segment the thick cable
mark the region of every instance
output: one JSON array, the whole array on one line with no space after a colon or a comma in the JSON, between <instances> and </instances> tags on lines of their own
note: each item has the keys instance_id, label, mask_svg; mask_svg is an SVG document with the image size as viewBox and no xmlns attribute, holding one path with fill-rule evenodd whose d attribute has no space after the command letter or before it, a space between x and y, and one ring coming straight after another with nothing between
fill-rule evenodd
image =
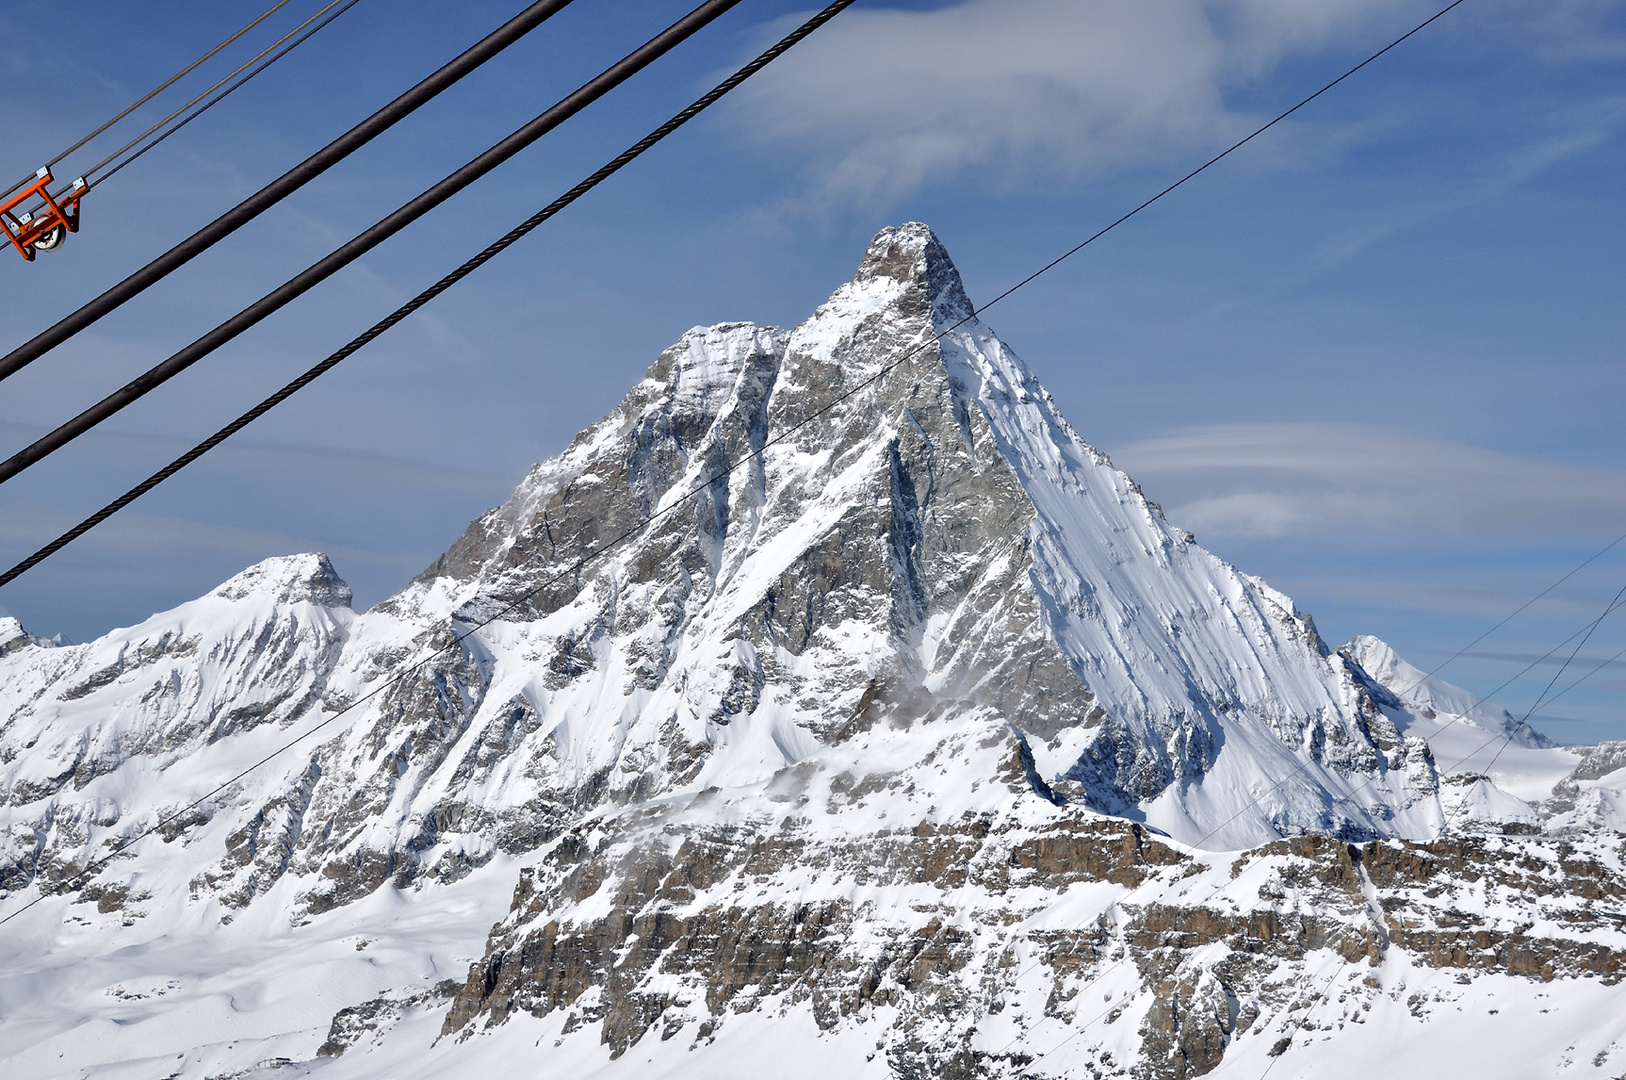
<instances>
[{"instance_id":1,"label":"thick cable","mask_svg":"<svg viewBox=\"0 0 1626 1080\"><path fill-rule=\"evenodd\" d=\"M703 485L588 553L481 621L465 622L469 629L390 674L380 684L176 812L162 816L149 828L118 843L107 855L92 861L69 880L68 889L81 887L83 882L133 845L226 790L235 783L384 691L409 677L449 649L528 602L537 593L576 574L656 520L673 512L707 487ZM682 125L852 4L855 0L836 0L680 113L556 201L555 205L574 199ZM332 366L355 349L348 347L317 366L174 462L103 511L98 521L191 462ZM46 556L36 552L37 557L13 568L0 578L2 585ZM1 926L45 899L43 893L0 919ZM485 251L500 250L513 242L506 236ZM86 529L81 527L55 544L58 548ZM350 344L358 348L365 342L358 339Z\"/></svg>"},{"instance_id":2,"label":"thick cable","mask_svg":"<svg viewBox=\"0 0 1626 1080\"><path fill-rule=\"evenodd\" d=\"M289 0L280 0L263 13L228 38L71 146L45 162L47 167L53 166L103 133L189 73L230 45L289 2ZM36 178L34 173L0 193L1 198L32 182Z\"/></svg>"},{"instance_id":3,"label":"thick cable","mask_svg":"<svg viewBox=\"0 0 1626 1080\"><path fill-rule=\"evenodd\" d=\"M537 0L518 15L298 165L116 285L0 359L0 380L8 377L112 311L243 226L357 150L520 39L574 0Z\"/></svg>"},{"instance_id":4,"label":"thick cable","mask_svg":"<svg viewBox=\"0 0 1626 1080\"><path fill-rule=\"evenodd\" d=\"M0 463L1 484L119 412L307 292L487 174L628 79L736 5L742 0L705 0L699 6L503 140L231 318L67 422Z\"/></svg>"}]
</instances>

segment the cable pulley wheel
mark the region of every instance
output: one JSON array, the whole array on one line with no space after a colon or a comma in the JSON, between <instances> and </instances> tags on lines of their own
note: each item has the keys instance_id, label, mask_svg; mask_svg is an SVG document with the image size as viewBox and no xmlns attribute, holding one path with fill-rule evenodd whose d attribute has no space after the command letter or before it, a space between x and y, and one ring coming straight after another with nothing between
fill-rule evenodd
<instances>
[{"instance_id":1,"label":"cable pulley wheel","mask_svg":"<svg viewBox=\"0 0 1626 1080\"><path fill-rule=\"evenodd\" d=\"M61 247L67 236L68 230L65 224L59 223L33 243L33 247L37 250L43 252L55 251Z\"/></svg>"}]
</instances>

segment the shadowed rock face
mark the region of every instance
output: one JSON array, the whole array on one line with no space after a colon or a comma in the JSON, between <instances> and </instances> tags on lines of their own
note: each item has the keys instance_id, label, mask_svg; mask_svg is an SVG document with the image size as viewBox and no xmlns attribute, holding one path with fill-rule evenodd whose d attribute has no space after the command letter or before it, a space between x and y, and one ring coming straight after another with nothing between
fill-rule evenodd
<instances>
[{"instance_id":1,"label":"shadowed rock face","mask_svg":"<svg viewBox=\"0 0 1626 1080\"><path fill-rule=\"evenodd\" d=\"M735 323L688 331L611 414L542 465L400 594L359 616L325 556L268 560L191 604L85 646L51 649L0 622L1 889L64 889L105 845L165 822L131 857L103 868L82 894L134 921L151 909L144 868L160 859L193 904L218 901L225 917L271 902L298 924L380 891L447 888L496 858L525 862L512 909L449 1004L444 1033L463 1039L527 1013L600 1038L614 1055L651 1036L703 1049L740 1012L806 1010L822 1032L864 1028L897 1077L1045 1075L1047 1047L1097 1020L1128 1040L1077 1040L1057 1074L1203 1075L1249 1040L1291 1041L1304 1012L1300 981L1388 957L1477 977L1619 979L1621 854L1595 835L1441 838L1440 781L1427 745L1406 733L1410 707L1362 664L1401 663L1376 642L1334 654L1289 599L1200 549L1063 420L1032 374L977 318L945 250L923 225L879 233L851 281L793 331ZM452 993L443 987L377 996L341 1011L321 1052L331 1057ZM1609 809L1595 782L1619 767L1619 752L1600 748L1543 809L1571 824ZM317 736L226 790L189 763L213 751L225 762L320 724ZM1390 986L1362 983L1345 1001L1389 1000Z\"/></svg>"}]
</instances>

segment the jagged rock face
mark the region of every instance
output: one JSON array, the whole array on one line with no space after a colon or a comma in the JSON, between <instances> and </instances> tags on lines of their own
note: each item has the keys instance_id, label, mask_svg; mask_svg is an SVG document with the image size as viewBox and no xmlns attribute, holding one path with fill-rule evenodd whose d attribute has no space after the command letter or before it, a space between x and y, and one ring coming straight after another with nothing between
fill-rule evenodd
<instances>
[{"instance_id":1,"label":"jagged rock face","mask_svg":"<svg viewBox=\"0 0 1626 1080\"><path fill-rule=\"evenodd\" d=\"M217 930L275 922L297 938L383 898L453 896L477 873L523 872L512 912L479 948L489 919L469 932L476 961L445 1015L446 1046L535 1017L620 1052L655 1034L704 1048L741 1015L768 1008L808 1015L822 1032L862 1031L896 1077L1094 1074L1197 1076L1236 1056L1237 1040L1291 1036L1297 987L1321 955L1531 979L1619 977L1620 852L1599 838L1626 822L1619 753L1567 754L1439 681L1411 686L1414 671L1370 638L1331 652L1291 600L1201 549L1067 423L1029 371L977 318L943 247L923 225L877 235L853 280L793 331L730 323L685 333L611 414L530 475L404 591L361 615L324 556L267 560L202 599L88 645L53 648L0 621L0 904L65 889L108 846L160 827L74 892L126 930L179 910ZM349 1046L389 1043L392 1026L447 1001L440 968L433 986L374 985L327 1014L308 1049L367 1075ZM1511 794L1470 768L1441 771L1422 737L1453 726L1477 739L1504 732L1553 773L1544 790ZM1052 1059L1047 1024L1080 1038ZM216 787L300 734L271 764ZM1348 993L1390 1001L1393 980ZM1113 1037L1082 1037L1097 1012Z\"/></svg>"},{"instance_id":2,"label":"jagged rock face","mask_svg":"<svg viewBox=\"0 0 1626 1080\"><path fill-rule=\"evenodd\" d=\"M647 1039L682 1039L700 1048L722 1028L759 1009L808 1013L823 1032L873 1028L894 1077L953 1077L1119 1075L1175 1080L1209 1073L1238 1045L1255 1058L1309 1031L1357 1026L1401 1000L1407 986L1396 970L1447 969L1463 984L1489 975L1516 976L1537 985L1580 978L1614 987L1626 974L1626 868L1614 844L1515 837L1345 843L1307 835L1237 855L1213 856L1166 844L1127 822L1073 814L1040 822L1018 811L979 813L848 836L824 820L837 787L811 782L770 788L770 799L740 805L755 819L724 828L689 806L659 808L572 830L519 880L512 908L446 1014L442 1035L468 1040L528 1013L565 1038L581 1027L595 1028L613 1059ZM1404 1009L1417 1017L1445 998L1434 990L1409 996ZM861 899L890 893L909 899L880 908ZM1308 1013L1332 988L1338 1004ZM1114 1060L1127 1035L1136 1053Z\"/></svg>"}]
</instances>

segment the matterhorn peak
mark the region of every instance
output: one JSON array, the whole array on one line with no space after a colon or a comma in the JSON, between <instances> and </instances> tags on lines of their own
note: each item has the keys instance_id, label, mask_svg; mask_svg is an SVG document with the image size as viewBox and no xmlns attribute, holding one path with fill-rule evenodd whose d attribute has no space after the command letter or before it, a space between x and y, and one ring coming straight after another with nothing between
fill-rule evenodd
<instances>
[{"instance_id":1,"label":"matterhorn peak","mask_svg":"<svg viewBox=\"0 0 1626 1080\"><path fill-rule=\"evenodd\" d=\"M952 324L974 315L974 309L965 291L959 274L943 244L927 225L916 221L884 228L872 240L853 278L854 286L864 286L884 279L899 284L923 306L929 306L934 322Z\"/></svg>"}]
</instances>

